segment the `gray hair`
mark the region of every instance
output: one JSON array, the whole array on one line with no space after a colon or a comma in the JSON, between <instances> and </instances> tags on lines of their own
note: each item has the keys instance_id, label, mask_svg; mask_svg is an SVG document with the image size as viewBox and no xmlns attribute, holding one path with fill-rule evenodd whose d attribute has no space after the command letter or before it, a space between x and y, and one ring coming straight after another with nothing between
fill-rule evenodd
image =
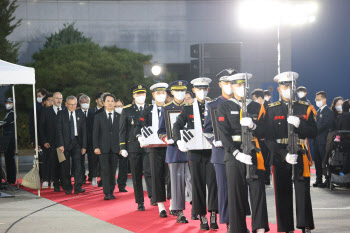
<instances>
[{"instance_id":1,"label":"gray hair","mask_svg":"<svg viewBox=\"0 0 350 233\"><path fill-rule=\"evenodd\" d=\"M77 100L77 98L76 97L71 95L71 96L66 97L66 102L68 103L69 100Z\"/></svg>"},{"instance_id":2,"label":"gray hair","mask_svg":"<svg viewBox=\"0 0 350 233\"><path fill-rule=\"evenodd\" d=\"M89 104L90 103L90 99L89 96L88 96L84 94L80 96L79 99L79 103L81 103L81 100L84 99L88 100Z\"/></svg>"}]
</instances>

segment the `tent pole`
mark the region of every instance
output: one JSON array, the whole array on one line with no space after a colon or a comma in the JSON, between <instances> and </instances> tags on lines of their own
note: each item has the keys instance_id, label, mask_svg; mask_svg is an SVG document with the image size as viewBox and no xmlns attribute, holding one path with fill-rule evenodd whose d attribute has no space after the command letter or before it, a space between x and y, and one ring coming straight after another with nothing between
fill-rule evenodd
<instances>
[{"instance_id":1,"label":"tent pole","mask_svg":"<svg viewBox=\"0 0 350 233\"><path fill-rule=\"evenodd\" d=\"M17 126L17 116L16 107L15 90L15 85L12 85L13 101L14 108L13 106L14 112L14 118L15 136L15 147L16 165L16 169L17 171L16 175L17 187L19 190L19 165L18 148L18 144L17 137L18 139Z\"/></svg>"},{"instance_id":2,"label":"tent pole","mask_svg":"<svg viewBox=\"0 0 350 233\"><path fill-rule=\"evenodd\" d=\"M38 159L39 161L38 154L38 141L37 132L38 134L37 129L37 116L36 101L35 84L33 84L33 97L34 113L34 121L35 137L35 159L37 160L36 162L38 167L38 171L39 171L39 167L38 162L39 162ZM40 196L40 191L39 189L38 196L39 198Z\"/></svg>"}]
</instances>

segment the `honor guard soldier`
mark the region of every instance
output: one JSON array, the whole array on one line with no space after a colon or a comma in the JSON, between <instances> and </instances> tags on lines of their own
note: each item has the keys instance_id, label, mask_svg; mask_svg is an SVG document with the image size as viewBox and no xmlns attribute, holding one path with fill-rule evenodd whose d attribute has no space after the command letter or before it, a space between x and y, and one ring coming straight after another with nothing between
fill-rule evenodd
<instances>
[{"instance_id":1,"label":"honor guard soldier","mask_svg":"<svg viewBox=\"0 0 350 233\"><path fill-rule=\"evenodd\" d=\"M149 155L150 162L150 166L152 178L152 201L158 204L159 212L159 216L162 218L168 217L164 206L164 202L166 202L166 197L165 178L168 172L168 168L165 163L166 153L166 147L152 147L146 149ZM138 125L137 133L138 141L140 142L140 146L144 147L148 145L145 141L145 137L141 134L141 128L145 127L149 127L152 132L150 136L157 135L159 124L159 118L167 95L166 93L167 83L158 83L150 86L155 103L150 106L146 106L142 112L140 118L140 125ZM162 143L157 137L154 141L158 140Z\"/></svg>"},{"instance_id":2,"label":"honor guard soldier","mask_svg":"<svg viewBox=\"0 0 350 233\"><path fill-rule=\"evenodd\" d=\"M206 216L207 212L206 197L206 186L208 186L208 210L211 214L210 221L210 229L218 229L217 218L218 206L216 177L214 167L212 163L210 163L211 153L211 149L201 149L199 150L188 150L187 155L190 162L190 168L192 180L192 213L200 216L200 230L209 230L209 225ZM207 102L206 101L207 94L209 90L209 84L212 80L203 76L190 81L193 86L193 91L196 95L193 104L184 105L181 114L178 116L173 128L174 134L174 141L178 146L180 150L186 152L187 150L186 146L183 140L181 140L180 130L189 129L194 129L198 138L203 136L202 132L204 127L204 115Z\"/></svg>"},{"instance_id":3,"label":"honor guard soldier","mask_svg":"<svg viewBox=\"0 0 350 233\"><path fill-rule=\"evenodd\" d=\"M297 95L299 98L299 100L307 102L311 102L306 98L307 92L307 91L306 87L302 86L300 86L296 89Z\"/></svg>"},{"instance_id":4,"label":"honor guard soldier","mask_svg":"<svg viewBox=\"0 0 350 233\"><path fill-rule=\"evenodd\" d=\"M310 164L311 160L306 151L303 143L301 139L317 137L317 128L312 109L312 105L308 102L300 101L290 101L295 99L291 90L294 89L295 81L299 75L294 72L285 72L275 76L274 81L278 83L278 90L281 95L281 100L270 104L267 110L264 125L266 131L265 138L266 144L271 152L271 163L273 166L273 170L275 189L275 198L278 232L294 232L293 207L293 182L295 189L296 211L297 228L302 229L303 232L310 232L314 227L312 207L310 192ZM291 144L291 139L294 133L298 138L293 146ZM295 151L290 151L292 146L297 147Z\"/></svg>"},{"instance_id":5,"label":"honor guard soldier","mask_svg":"<svg viewBox=\"0 0 350 233\"><path fill-rule=\"evenodd\" d=\"M151 200L152 194L152 186L150 167L148 154L146 153L145 149L141 148L136 136L137 134L137 126L141 126L140 117L142 112L146 106L145 102L146 98L146 86L141 84L132 87L131 90L135 103L128 105L124 107L122 112L119 125L120 129L119 131L120 135L119 139L120 143L121 155L125 157L129 157L133 183L135 199L135 201L138 205L138 211L145 211L144 202L144 198L142 180L143 170L148 194L148 196ZM152 200L151 203L152 206Z\"/></svg>"},{"instance_id":6,"label":"honor guard soldier","mask_svg":"<svg viewBox=\"0 0 350 233\"><path fill-rule=\"evenodd\" d=\"M171 93L174 97L173 101L169 103L164 105L161 114L159 121L159 128L158 132L159 138L163 140L167 144L166 157L165 161L169 166L170 179L171 187L171 199L170 204L169 213L173 215L177 215L177 223L188 223L188 221L184 215L183 211L185 208L185 183L186 165L188 168L188 161L185 153L179 150L173 139L167 139L167 130L171 130L165 127L165 122L164 109L182 109L183 102L184 100L188 82L184 80L178 80L170 83L168 89L170 87Z\"/></svg>"},{"instance_id":7,"label":"honor guard soldier","mask_svg":"<svg viewBox=\"0 0 350 233\"><path fill-rule=\"evenodd\" d=\"M208 105L207 113L205 115L204 127L203 131L205 135L210 141L212 143L212 147L211 162L214 166L217 182L218 191L218 195L219 219L221 224L229 224L228 199L228 191L224 158L225 154L225 150L222 145L222 143L218 138L214 139L212 117L210 109L217 109L220 104L224 102L233 97L233 92L231 88L231 83L228 79L228 77L239 72L233 69L225 69L216 75L217 78L219 78L219 85L222 91L222 95L211 102ZM213 124L217 124L216 122Z\"/></svg>"},{"instance_id":8,"label":"honor guard soldier","mask_svg":"<svg viewBox=\"0 0 350 233\"><path fill-rule=\"evenodd\" d=\"M249 186L250 199L252 214L252 228L253 232L261 233L269 231L264 178L264 161L261 153L257 153L257 149L251 150L255 147L258 147L258 141L253 136L248 140L242 137L243 126L252 135L257 126L261 124L263 119L261 117L263 113L261 105L253 101L246 99L247 95L247 82L252 76L251 74L239 73L228 77L232 84L231 87L234 94L232 98L219 105L217 112L217 119L220 138L225 149L225 161L227 177L228 193L229 223L229 233L247 233L247 228L246 221L248 194L246 186ZM244 145L247 145L248 150L244 151ZM242 117L243 113L248 116ZM252 139L254 139L255 145L253 144ZM242 111L246 108L246 112Z\"/></svg>"}]
</instances>

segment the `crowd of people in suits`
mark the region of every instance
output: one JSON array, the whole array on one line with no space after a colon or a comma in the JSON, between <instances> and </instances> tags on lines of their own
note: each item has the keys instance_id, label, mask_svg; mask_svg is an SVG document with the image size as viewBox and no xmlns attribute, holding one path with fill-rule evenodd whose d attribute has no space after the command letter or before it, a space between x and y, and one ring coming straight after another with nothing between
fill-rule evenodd
<instances>
[{"instance_id":1,"label":"crowd of people in suits","mask_svg":"<svg viewBox=\"0 0 350 233\"><path fill-rule=\"evenodd\" d=\"M322 176L322 162L325 155L327 134L332 130L349 130L350 115L349 110L350 101L339 97L334 99L331 108L327 107L327 95L323 90L316 94L317 111L306 97L307 89L301 86L296 89L297 98L289 95L299 75L294 72L287 72L277 75L273 80L278 83L279 101L271 102L271 91L258 89L251 92L252 100L245 100L245 85L252 78L252 74L240 73L233 69L224 69L216 77L223 95L211 101L207 96L212 79L208 78L199 78L192 80L192 92L188 89L189 83L184 80L178 80L171 83L157 83L151 86L152 104L146 104L147 87L141 83L130 88L134 103L125 106L122 100L110 93L98 93L95 97L96 106L90 109L91 101L90 97L82 93L76 96L69 96L64 99L60 92L50 93L44 89L37 90L37 113L40 153L39 157L42 188L52 188L56 192L60 192L62 187L66 194L77 194L85 192L81 185L90 182L94 186L103 186L104 200L115 199L115 187L118 183L119 192L127 192L126 188L128 165L131 170L135 201L138 211L145 211L143 187L143 175L149 200L152 206L158 206L160 218L166 218L168 214L176 216L176 223L189 223L184 213L187 193L192 207L190 220L200 220L200 230L218 229L217 214L221 215L219 224L227 224L227 232L247 233L246 215L251 215L253 232L261 233L269 231L265 186L271 184L270 177L273 172L275 193L278 232L294 232L293 201L293 183L295 188L296 215L296 227L310 233L314 226L310 190L310 166L315 162L317 179L313 187L324 187ZM13 101L9 97L6 101L7 115L1 124L4 135L13 135ZM16 183L16 171L14 163L14 149L11 143L5 157L9 183ZM292 126L298 137L297 146L303 149L291 153L288 148L288 126ZM256 149L249 152L242 150L242 132L245 128L255 137L251 142ZM189 145L182 134L188 129L200 147L194 149ZM176 120L170 127L165 113L171 110L180 110ZM34 146L34 115L32 110L29 124L32 145ZM290 98L295 98L292 116L287 112ZM314 152L311 159L308 139L313 140ZM164 203L170 199L169 213L165 208ZM88 160L88 173L86 177L85 158ZM242 110L245 103L247 113L243 117ZM74 187L72 186L71 177L74 177ZM146 129L151 133L145 137ZM209 222L206 216L210 212ZM116 170L119 176L116 181ZM153 137L151 141L146 137ZM99 184L97 177L101 177Z\"/></svg>"}]
</instances>

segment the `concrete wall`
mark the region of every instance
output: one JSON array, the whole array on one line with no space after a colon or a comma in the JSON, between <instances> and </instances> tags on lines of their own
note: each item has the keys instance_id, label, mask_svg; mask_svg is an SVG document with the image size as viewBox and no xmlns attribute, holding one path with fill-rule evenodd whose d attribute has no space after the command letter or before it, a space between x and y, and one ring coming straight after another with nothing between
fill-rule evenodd
<instances>
[{"instance_id":1,"label":"concrete wall","mask_svg":"<svg viewBox=\"0 0 350 233\"><path fill-rule=\"evenodd\" d=\"M262 82L272 82L273 76L277 74L277 30L254 32L240 28L237 22L237 1L232 0L228 1L215 0L211 1L87 1L19 0L19 6L16 12L16 17L23 19L22 25L10 36L10 40L23 42L20 51L19 63L26 63L30 61L32 54L41 48L46 37L62 28L64 23L75 22L76 26L95 42L101 45L113 45L139 52L153 55L153 61L164 63L190 63L190 45L198 43L243 42L242 59L242 67L241 71L254 73L255 83L252 87L260 87ZM290 51L290 35L285 31L282 35L282 71L289 70L291 66Z\"/></svg>"}]
</instances>

